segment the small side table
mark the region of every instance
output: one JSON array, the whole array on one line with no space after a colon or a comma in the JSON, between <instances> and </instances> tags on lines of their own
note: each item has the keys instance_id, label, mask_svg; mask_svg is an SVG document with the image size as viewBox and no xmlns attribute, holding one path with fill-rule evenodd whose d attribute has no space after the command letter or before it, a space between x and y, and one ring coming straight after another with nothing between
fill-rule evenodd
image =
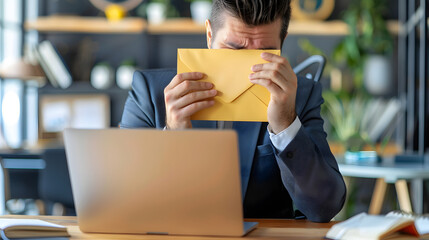
<instances>
[{"instance_id":1,"label":"small side table","mask_svg":"<svg viewBox=\"0 0 429 240\"><path fill-rule=\"evenodd\" d=\"M376 183L372 197L369 210L369 214L380 214L386 191L386 187L388 183L395 184L398 200L401 210L408 212L413 212L413 210L410 199L410 195L408 190L407 181L411 181L412 184L414 208L414 212L420 214L423 212L423 179L429 179L429 163L395 163L392 158L384 158L382 163L367 164L363 163L357 164L345 164L342 158L337 158L340 172L346 177L371 178L377 178Z\"/></svg>"}]
</instances>

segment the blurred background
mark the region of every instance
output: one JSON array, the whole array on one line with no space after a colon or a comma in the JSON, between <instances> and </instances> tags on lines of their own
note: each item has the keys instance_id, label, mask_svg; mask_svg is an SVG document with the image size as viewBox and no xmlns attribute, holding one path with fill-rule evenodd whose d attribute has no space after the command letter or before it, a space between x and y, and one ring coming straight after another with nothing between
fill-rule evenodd
<instances>
[{"instance_id":1,"label":"blurred background","mask_svg":"<svg viewBox=\"0 0 429 240\"><path fill-rule=\"evenodd\" d=\"M206 0L0 0L0 156L2 160L3 175L0 185L1 213L32 214L75 214L61 135L62 130L67 127L90 128L118 127L135 69L176 68L177 48L207 48L204 21L210 12L212 1ZM428 80L427 72L428 8L426 0L292 0L293 16L282 52L294 67L312 55L322 55L327 61L320 81L323 86L325 102L322 112L332 151L336 156L348 187L347 205L337 219L343 219L363 211L382 213L397 209L423 213L429 210L428 192L429 164L425 159L428 147ZM396 175L404 162L409 167L407 177ZM369 165L376 173L367 175ZM312 74L313 67L309 66L306 74Z\"/></svg>"}]
</instances>

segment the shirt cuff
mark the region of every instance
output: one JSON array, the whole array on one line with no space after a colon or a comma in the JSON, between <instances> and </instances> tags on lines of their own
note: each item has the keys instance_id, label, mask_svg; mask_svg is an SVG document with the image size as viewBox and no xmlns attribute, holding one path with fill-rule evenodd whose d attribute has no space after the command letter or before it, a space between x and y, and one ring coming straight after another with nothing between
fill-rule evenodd
<instances>
[{"instance_id":1,"label":"shirt cuff","mask_svg":"<svg viewBox=\"0 0 429 240\"><path fill-rule=\"evenodd\" d=\"M279 133L275 134L271 132L269 126L267 127L268 129L269 135L272 143L278 152L280 152L284 150L295 137L297 134L302 125L298 117L296 117L294 121L290 126Z\"/></svg>"}]
</instances>

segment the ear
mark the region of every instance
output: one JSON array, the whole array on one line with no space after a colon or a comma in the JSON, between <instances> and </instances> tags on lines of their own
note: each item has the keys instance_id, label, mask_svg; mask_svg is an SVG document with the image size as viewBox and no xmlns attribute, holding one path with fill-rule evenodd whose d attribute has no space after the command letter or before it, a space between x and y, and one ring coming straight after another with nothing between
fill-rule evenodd
<instances>
[{"instance_id":1,"label":"ear","mask_svg":"<svg viewBox=\"0 0 429 240\"><path fill-rule=\"evenodd\" d=\"M211 49L212 42L213 40L212 35L213 37L212 30L210 20L207 19L205 22L206 31L207 45L208 48Z\"/></svg>"},{"instance_id":2,"label":"ear","mask_svg":"<svg viewBox=\"0 0 429 240\"><path fill-rule=\"evenodd\" d=\"M288 35L288 32L286 32L286 34L282 42L281 43L280 50L282 50L283 46L284 43Z\"/></svg>"},{"instance_id":3,"label":"ear","mask_svg":"<svg viewBox=\"0 0 429 240\"><path fill-rule=\"evenodd\" d=\"M286 34L283 40L284 41L285 41L288 35L288 32L286 32Z\"/></svg>"}]
</instances>

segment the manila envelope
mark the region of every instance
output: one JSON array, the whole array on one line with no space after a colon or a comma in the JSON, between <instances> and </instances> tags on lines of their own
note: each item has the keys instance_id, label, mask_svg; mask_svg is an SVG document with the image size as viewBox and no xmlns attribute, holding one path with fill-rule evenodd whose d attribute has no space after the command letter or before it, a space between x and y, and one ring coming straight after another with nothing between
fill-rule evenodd
<instances>
[{"instance_id":1,"label":"manila envelope","mask_svg":"<svg viewBox=\"0 0 429 240\"><path fill-rule=\"evenodd\" d=\"M267 122L267 109L270 99L270 92L264 87L251 83L248 76L252 73L251 67L256 64L267 63L261 57L261 52L267 52L280 55L280 50L242 50L220 49L178 49L177 73L192 72L201 72L207 75L201 81L212 82L218 93L214 99L215 103L212 107L202 110L194 114L190 119L195 120L232 121L248 121Z\"/></svg>"}]
</instances>

